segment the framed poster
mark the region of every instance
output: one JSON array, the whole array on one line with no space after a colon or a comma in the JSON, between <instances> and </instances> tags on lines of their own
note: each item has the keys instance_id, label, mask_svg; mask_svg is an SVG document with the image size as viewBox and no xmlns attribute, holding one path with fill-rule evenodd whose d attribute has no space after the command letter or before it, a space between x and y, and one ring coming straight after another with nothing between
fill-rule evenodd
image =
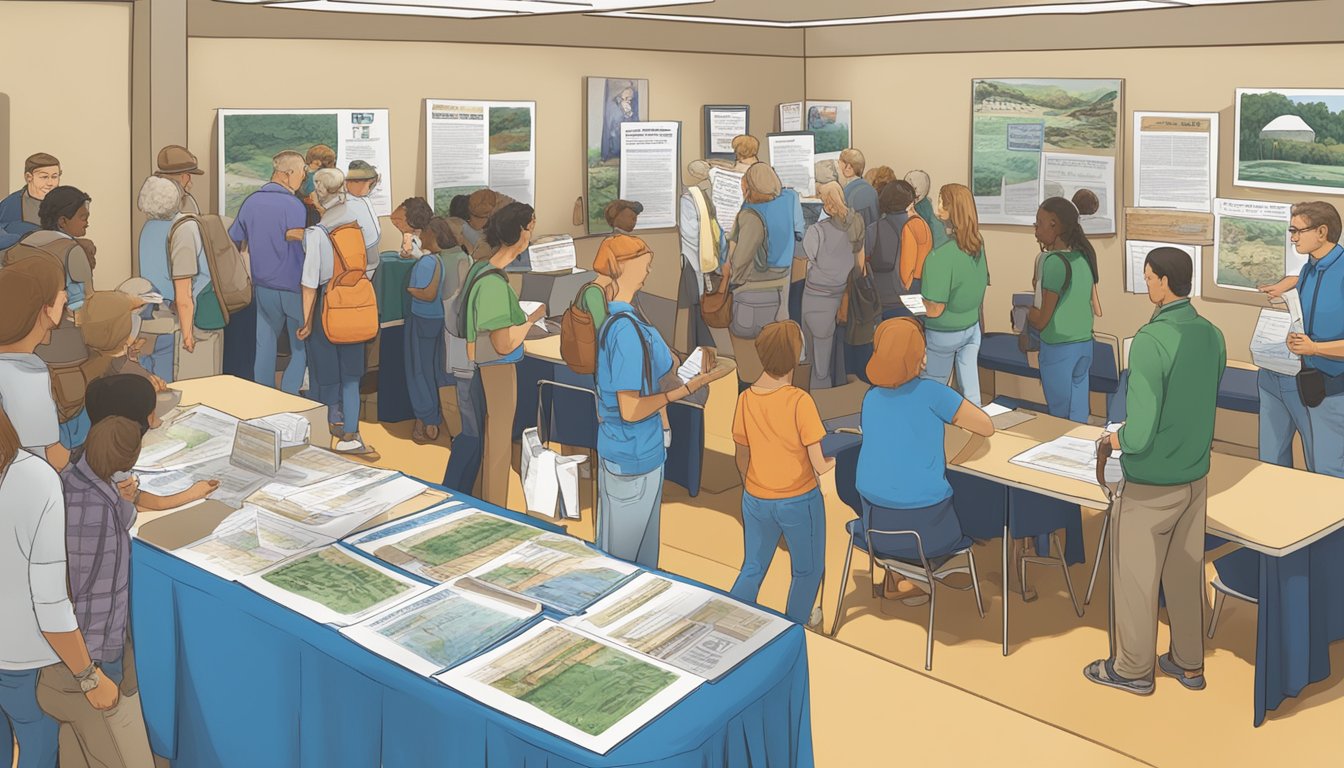
<instances>
[{"instance_id":1,"label":"framed poster","mask_svg":"<svg viewBox=\"0 0 1344 768\"><path fill-rule=\"evenodd\" d=\"M603 215L605 207L618 198L620 176L621 124L628 122L648 122L649 83L647 79L598 77L586 77L585 82L586 91L585 128L585 195L587 215L587 230L589 234L602 234L611 230Z\"/></svg>"},{"instance_id":2,"label":"framed poster","mask_svg":"<svg viewBox=\"0 0 1344 768\"><path fill-rule=\"evenodd\" d=\"M1053 196L1069 197L1079 207L1085 232L1093 235L1116 233L1119 132L1124 80L1118 79L1044 79L976 79L972 81L971 182L981 224L1032 225L1041 200Z\"/></svg>"},{"instance_id":3,"label":"framed poster","mask_svg":"<svg viewBox=\"0 0 1344 768\"><path fill-rule=\"evenodd\" d=\"M489 188L520 202L535 206L536 161L535 156L536 102L516 102L426 99L426 176L429 199L437 215L447 215L449 203L455 195L468 195L482 188Z\"/></svg>"},{"instance_id":4,"label":"framed poster","mask_svg":"<svg viewBox=\"0 0 1344 768\"><path fill-rule=\"evenodd\" d=\"M1274 283L1287 274L1297 274L1305 262L1305 258L1297 254L1288 234L1291 204L1263 201L1218 199L1215 206L1214 283L1216 287L1250 294L1256 304L1263 303L1263 295L1258 292L1258 286Z\"/></svg>"},{"instance_id":5,"label":"framed poster","mask_svg":"<svg viewBox=\"0 0 1344 768\"><path fill-rule=\"evenodd\" d=\"M1236 89L1236 132L1234 170L1234 185L1239 186L1338 195L1344 194L1344 89Z\"/></svg>"},{"instance_id":6,"label":"framed poster","mask_svg":"<svg viewBox=\"0 0 1344 768\"><path fill-rule=\"evenodd\" d=\"M749 107L745 105L707 105L703 107L704 117L704 143L703 158L712 159L735 160L735 153L732 146L732 141L736 136L749 134Z\"/></svg>"},{"instance_id":7,"label":"framed poster","mask_svg":"<svg viewBox=\"0 0 1344 768\"><path fill-rule=\"evenodd\" d=\"M1133 154L1134 206L1212 213L1214 199L1217 195L1218 113L1149 112L1136 110L1133 114L1134 140Z\"/></svg>"},{"instance_id":8,"label":"framed poster","mask_svg":"<svg viewBox=\"0 0 1344 768\"><path fill-rule=\"evenodd\" d=\"M627 122L620 124L622 161L620 168L619 191L620 198L641 203L643 208L635 230L642 231L676 227L681 183L680 133L681 122Z\"/></svg>"},{"instance_id":9,"label":"framed poster","mask_svg":"<svg viewBox=\"0 0 1344 768\"><path fill-rule=\"evenodd\" d=\"M838 159L840 152L852 146L852 105L850 101L808 100L805 104L805 123L803 129L815 135L815 151L817 160L833 160Z\"/></svg>"}]
</instances>

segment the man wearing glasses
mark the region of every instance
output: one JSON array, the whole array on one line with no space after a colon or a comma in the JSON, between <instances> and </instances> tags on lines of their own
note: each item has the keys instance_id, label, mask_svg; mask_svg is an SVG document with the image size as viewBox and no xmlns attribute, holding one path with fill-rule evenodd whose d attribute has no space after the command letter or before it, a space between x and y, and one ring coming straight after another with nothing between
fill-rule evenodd
<instances>
[{"instance_id":1,"label":"man wearing glasses","mask_svg":"<svg viewBox=\"0 0 1344 768\"><path fill-rule=\"evenodd\" d=\"M1340 247L1341 219L1338 210L1327 202L1313 201L1293 205L1289 233L1297 252L1309 256L1300 273L1259 289L1274 298L1295 287L1300 295L1303 317L1302 328L1288 335L1288 349L1302 357L1303 372L1297 377L1298 400L1270 395L1267 402L1265 390L1266 372L1261 370L1260 459L1282 464L1286 450L1287 464L1291 464L1291 440L1294 427L1302 434L1309 470L1344 478L1344 262L1344 247ZM1308 416L1306 427L1290 414L1305 405ZM1280 458L1265 458L1272 453Z\"/></svg>"}]
</instances>

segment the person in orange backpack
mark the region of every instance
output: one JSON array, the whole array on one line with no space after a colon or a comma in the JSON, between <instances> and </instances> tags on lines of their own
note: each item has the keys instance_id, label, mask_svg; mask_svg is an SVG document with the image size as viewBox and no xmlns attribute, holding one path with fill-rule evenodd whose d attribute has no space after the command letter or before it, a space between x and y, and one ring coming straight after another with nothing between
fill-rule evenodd
<instances>
[{"instance_id":1,"label":"person in orange backpack","mask_svg":"<svg viewBox=\"0 0 1344 768\"><path fill-rule=\"evenodd\" d=\"M356 213L346 205L343 188L345 177L339 169L323 168L314 175L315 196L324 213L319 224L305 230L303 267L301 279L304 323L298 335L309 347L310 389L328 409L329 428L333 437L333 451L373 461L380 457L361 437L358 426L360 399L359 385L365 370L365 343L361 341L342 343L332 340L333 329L326 323L323 310L339 272L357 270L362 278L368 255L349 251L363 251ZM352 224L357 236L346 238L337 230ZM373 326L376 333L376 307ZM339 238L340 250L335 242Z\"/></svg>"}]
</instances>

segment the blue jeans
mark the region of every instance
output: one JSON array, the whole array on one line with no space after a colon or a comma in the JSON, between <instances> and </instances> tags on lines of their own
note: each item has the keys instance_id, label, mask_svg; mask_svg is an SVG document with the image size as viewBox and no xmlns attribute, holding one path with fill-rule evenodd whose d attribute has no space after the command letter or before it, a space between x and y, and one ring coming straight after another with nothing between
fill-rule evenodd
<instances>
[{"instance_id":1,"label":"blue jeans","mask_svg":"<svg viewBox=\"0 0 1344 768\"><path fill-rule=\"evenodd\" d=\"M407 386L415 418L428 426L436 426L442 423L440 407L438 381L445 367L444 327L442 319L426 318L408 313L405 319L404 335L406 352L405 359Z\"/></svg>"},{"instance_id":2,"label":"blue jeans","mask_svg":"<svg viewBox=\"0 0 1344 768\"><path fill-rule=\"evenodd\" d=\"M1041 342L1039 354L1039 368L1048 412L1052 416L1068 419L1075 422L1086 423L1089 415L1089 377L1093 356L1093 343L1091 339L1081 341L1057 344Z\"/></svg>"},{"instance_id":3,"label":"blue jeans","mask_svg":"<svg viewBox=\"0 0 1344 768\"><path fill-rule=\"evenodd\" d=\"M312 332L309 338L310 390L316 392L318 401L327 406L329 424L341 424L346 434L358 433L360 397L359 386L365 370L365 343L337 344L328 341L320 316L324 294L320 291L315 303Z\"/></svg>"},{"instance_id":4,"label":"blue jeans","mask_svg":"<svg viewBox=\"0 0 1344 768\"><path fill-rule=\"evenodd\" d=\"M927 364L922 377L948 383L955 367L959 391L977 407L981 405L981 395L979 383L978 356L982 338L979 324L960 331L925 330Z\"/></svg>"},{"instance_id":5,"label":"blue jeans","mask_svg":"<svg viewBox=\"0 0 1344 768\"><path fill-rule=\"evenodd\" d=\"M40 709L36 697L39 669L20 671L0 670L0 766L11 766L13 759L13 743L16 738L20 746L20 758L17 768L54 768L57 763L59 724Z\"/></svg>"},{"instance_id":6,"label":"blue jeans","mask_svg":"<svg viewBox=\"0 0 1344 768\"><path fill-rule=\"evenodd\" d=\"M1260 461L1286 467L1293 466L1292 440L1295 433L1301 435L1307 471L1314 471L1313 452L1313 436L1309 410L1302 402L1298 391L1295 377L1260 368L1257 375L1259 403L1258 457Z\"/></svg>"},{"instance_id":7,"label":"blue jeans","mask_svg":"<svg viewBox=\"0 0 1344 768\"><path fill-rule=\"evenodd\" d=\"M475 493L475 485L480 472L483 453L485 407L484 392L478 370L471 378L454 378L462 430L453 440L443 482L444 486L470 495Z\"/></svg>"},{"instance_id":8,"label":"blue jeans","mask_svg":"<svg viewBox=\"0 0 1344 768\"><path fill-rule=\"evenodd\" d=\"M173 382L174 364L174 346L175 338L173 334L162 334L156 337L154 345L149 353L141 356L140 363L144 368L167 383Z\"/></svg>"},{"instance_id":9,"label":"blue jeans","mask_svg":"<svg viewBox=\"0 0 1344 768\"><path fill-rule=\"evenodd\" d=\"M744 491L742 498L742 515L744 527L744 560L741 571L731 590L732 597L745 602L755 602L763 580L775 553L779 537L783 535L789 550L792 576L785 611L788 618L800 624L807 623L816 600L824 569L825 527L824 502L819 488L798 496L782 499L761 499Z\"/></svg>"},{"instance_id":10,"label":"blue jeans","mask_svg":"<svg viewBox=\"0 0 1344 768\"><path fill-rule=\"evenodd\" d=\"M288 334L291 353L290 361L283 374L281 389L289 394L298 394L301 386L306 365L305 343L297 338L297 333L303 323L302 297L300 293L256 286L254 290L254 303L257 309L256 342L254 372L254 382L270 387L274 387L277 353L277 340L282 331ZM315 308L314 313L314 327L320 326L320 316Z\"/></svg>"},{"instance_id":11,"label":"blue jeans","mask_svg":"<svg viewBox=\"0 0 1344 768\"><path fill-rule=\"evenodd\" d=\"M1312 450L1311 454L1314 471L1336 477L1344 477L1344 394L1329 396L1316 408L1309 409L1311 433Z\"/></svg>"},{"instance_id":12,"label":"blue jeans","mask_svg":"<svg viewBox=\"0 0 1344 768\"><path fill-rule=\"evenodd\" d=\"M599 459L598 535L597 540L598 547L612 556L627 560L647 568L657 568L660 542L660 511L663 487L664 465L644 474L623 475L616 472L616 466L608 461Z\"/></svg>"}]
</instances>

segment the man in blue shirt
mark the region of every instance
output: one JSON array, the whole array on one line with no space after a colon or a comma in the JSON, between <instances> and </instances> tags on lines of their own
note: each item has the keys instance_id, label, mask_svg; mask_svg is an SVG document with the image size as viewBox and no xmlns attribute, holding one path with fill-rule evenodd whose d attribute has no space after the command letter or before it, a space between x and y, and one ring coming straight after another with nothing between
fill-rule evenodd
<instances>
[{"instance_id":1,"label":"man in blue shirt","mask_svg":"<svg viewBox=\"0 0 1344 768\"><path fill-rule=\"evenodd\" d=\"M295 151L283 151L273 157L273 174L270 181L245 199L229 232L238 247L249 252L257 313L256 350L254 382L274 387L278 335L283 331L289 334L291 355L280 386L283 391L296 395L302 384L306 368L305 344L296 335L304 323L300 285L304 256L302 241L307 211L295 194L305 179L304 156Z\"/></svg>"},{"instance_id":2,"label":"man in blue shirt","mask_svg":"<svg viewBox=\"0 0 1344 768\"><path fill-rule=\"evenodd\" d=\"M847 206L862 216L866 227L872 224L879 218L879 209L878 194L872 185L862 177L867 163L861 151L850 147L841 152L837 164Z\"/></svg>"},{"instance_id":3,"label":"man in blue shirt","mask_svg":"<svg viewBox=\"0 0 1344 768\"><path fill-rule=\"evenodd\" d=\"M58 158L46 153L36 153L25 160L24 176L25 186L0 200L0 250L7 249L17 243L25 234L40 229L39 210L41 202L47 194L59 185L62 172Z\"/></svg>"}]
</instances>

